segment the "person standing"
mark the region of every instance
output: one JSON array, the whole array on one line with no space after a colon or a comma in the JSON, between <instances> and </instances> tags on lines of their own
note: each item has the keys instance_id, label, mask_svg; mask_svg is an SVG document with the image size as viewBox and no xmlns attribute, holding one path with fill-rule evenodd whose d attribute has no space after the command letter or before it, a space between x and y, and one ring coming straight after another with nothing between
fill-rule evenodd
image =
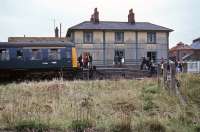
<instances>
[{"instance_id":1,"label":"person standing","mask_svg":"<svg viewBox=\"0 0 200 132\"><path fill-rule=\"evenodd\" d=\"M79 65L80 63L80 68L84 67L83 66L83 64L82 55L80 55L78 59Z\"/></svg>"},{"instance_id":2,"label":"person standing","mask_svg":"<svg viewBox=\"0 0 200 132\"><path fill-rule=\"evenodd\" d=\"M92 60L93 62L92 58L93 59L91 55L89 54L88 58L89 56L88 60L89 58L88 62L89 60L89 68L92 68Z\"/></svg>"},{"instance_id":3,"label":"person standing","mask_svg":"<svg viewBox=\"0 0 200 132\"><path fill-rule=\"evenodd\" d=\"M146 64L146 62L147 62L145 57L142 57L142 61L141 64L140 69L143 70L143 68Z\"/></svg>"}]
</instances>

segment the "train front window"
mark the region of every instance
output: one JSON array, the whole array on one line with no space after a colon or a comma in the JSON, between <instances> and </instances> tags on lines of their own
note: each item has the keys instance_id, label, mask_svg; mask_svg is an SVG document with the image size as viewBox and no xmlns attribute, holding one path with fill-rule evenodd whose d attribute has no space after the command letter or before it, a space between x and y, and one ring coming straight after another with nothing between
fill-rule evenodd
<instances>
[{"instance_id":1,"label":"train front window","mask_svg":"<svg viewBox=\"0 0 200 132\"><path fill-rule=\"evenodd\" d=\"M10 58L8 49L0 49L0 60L3 61L8 61Z\"/></svg>"},{"instance_id":2,"label":"train front window","mask_svg":"<svg viewBox=\"0 0 200 132\"><path fill-rule=\"evenodd\" d=\"M39 49L32 49L32 53L31 60L41 60L42 58L41 54L41 50Z\"/></svg>"},{"instance_id":3,"label":"train front window","mask_svg":"<svg viewBox=\"0 0 200 132\"><path fill-rule=\"evenodd\" d=\"M19 49L18 51L17 49L17 59L22 59L23 57L23 51Z\"/></svg>"},{"instance_id":4,"label":"train front window","mask_svg":"<svg viewBox=\"0 0 200 132\"><path fill-rule=\"evenodd\" d=\"M51 60L60 60L61 58L60 49L49 49L48 54L48 59Z\"/></svg>"}]
</instances>

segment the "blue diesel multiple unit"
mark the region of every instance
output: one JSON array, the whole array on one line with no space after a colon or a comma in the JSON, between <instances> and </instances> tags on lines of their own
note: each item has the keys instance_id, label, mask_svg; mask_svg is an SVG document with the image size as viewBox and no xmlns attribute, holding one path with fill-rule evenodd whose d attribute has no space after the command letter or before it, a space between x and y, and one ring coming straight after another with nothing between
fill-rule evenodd
<instances>
[{"instance_id":1,"label":"blue diesel multiple unit","mask_svg":"<svg viewBox=\"0 0 200 132\"><path fill-rule=\"evenodd\" d=\"M16 75L20 75L18 74L19 72L21 76L23 73L40 72L50 72L54 71L71 72L77 69L77 63L76 48L75 48L73 43L69 43L59 42L55 43L51 42L34 42L22 43L14 42L16 43L4 42L0 42L0 76L2 77L10 75L8 74Z\"/></svg>"}]
</instances>

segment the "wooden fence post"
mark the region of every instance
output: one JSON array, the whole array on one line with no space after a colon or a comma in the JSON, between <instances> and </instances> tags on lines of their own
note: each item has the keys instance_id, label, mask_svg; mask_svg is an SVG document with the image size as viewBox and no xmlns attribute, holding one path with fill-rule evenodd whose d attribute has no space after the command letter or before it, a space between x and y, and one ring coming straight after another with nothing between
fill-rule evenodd
<instances>
[{"instance_id":1,"label":"wooden fence post","mask_svg":"<svg viewBox=\"0 0 200 132\"><path fill-rule=\"evenodd\" d=\"M168 72L167 67L167 63L164 63L163 66L163 88L167 89L167 74Z\"/></svg>"},{"instance_id":2,"label":"wooden fence post","mask_svg":"<svg viewBox=\"0 0 200 132\"><path fill-rule=\"evenodd\" d=\"M170 79L171 77L170 84L170 94L175 95L176 95L176 87L175 89L176 85L176 67L174 63L171 63L170 66Z\"/></svg>"},{"instance_id":3,"label":"wooden fence post","mask_svg":"<svg viewBox=\"0 0 200 132\"><path fill-rule=\"evenodd\" d=\"M161 70L161 66L162 65L158 64L157 69L157 75L158 87L160 87L160 76Z\"/></svg>"}]
</instances>

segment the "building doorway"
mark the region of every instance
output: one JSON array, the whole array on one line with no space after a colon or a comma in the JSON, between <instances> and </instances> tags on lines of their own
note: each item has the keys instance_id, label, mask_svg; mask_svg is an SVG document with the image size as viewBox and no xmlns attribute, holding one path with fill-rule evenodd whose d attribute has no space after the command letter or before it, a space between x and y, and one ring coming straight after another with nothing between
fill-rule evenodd
<instances>
[{"instance_id":1,"label":"building doorway","mask_svg":"<svg viewBox=\"0 0 200 132\"><path fill-rule=\"evenodd\" d=\"M155 52L147 52L147 57L149 60L153 60L155 62L157 57L157 53Z\"/></svg>"},{"instance_id":2,"label":"building doorway","mask_svg":"<svg viewBox=\"0 0 200 132\"><path fill-rule=\"evenodd\" d=\"M125 51L120 49L116 49L118 50L115 50L114 59L114 64L124 64L125 60Z\"/></svg>"}]
</instances>

